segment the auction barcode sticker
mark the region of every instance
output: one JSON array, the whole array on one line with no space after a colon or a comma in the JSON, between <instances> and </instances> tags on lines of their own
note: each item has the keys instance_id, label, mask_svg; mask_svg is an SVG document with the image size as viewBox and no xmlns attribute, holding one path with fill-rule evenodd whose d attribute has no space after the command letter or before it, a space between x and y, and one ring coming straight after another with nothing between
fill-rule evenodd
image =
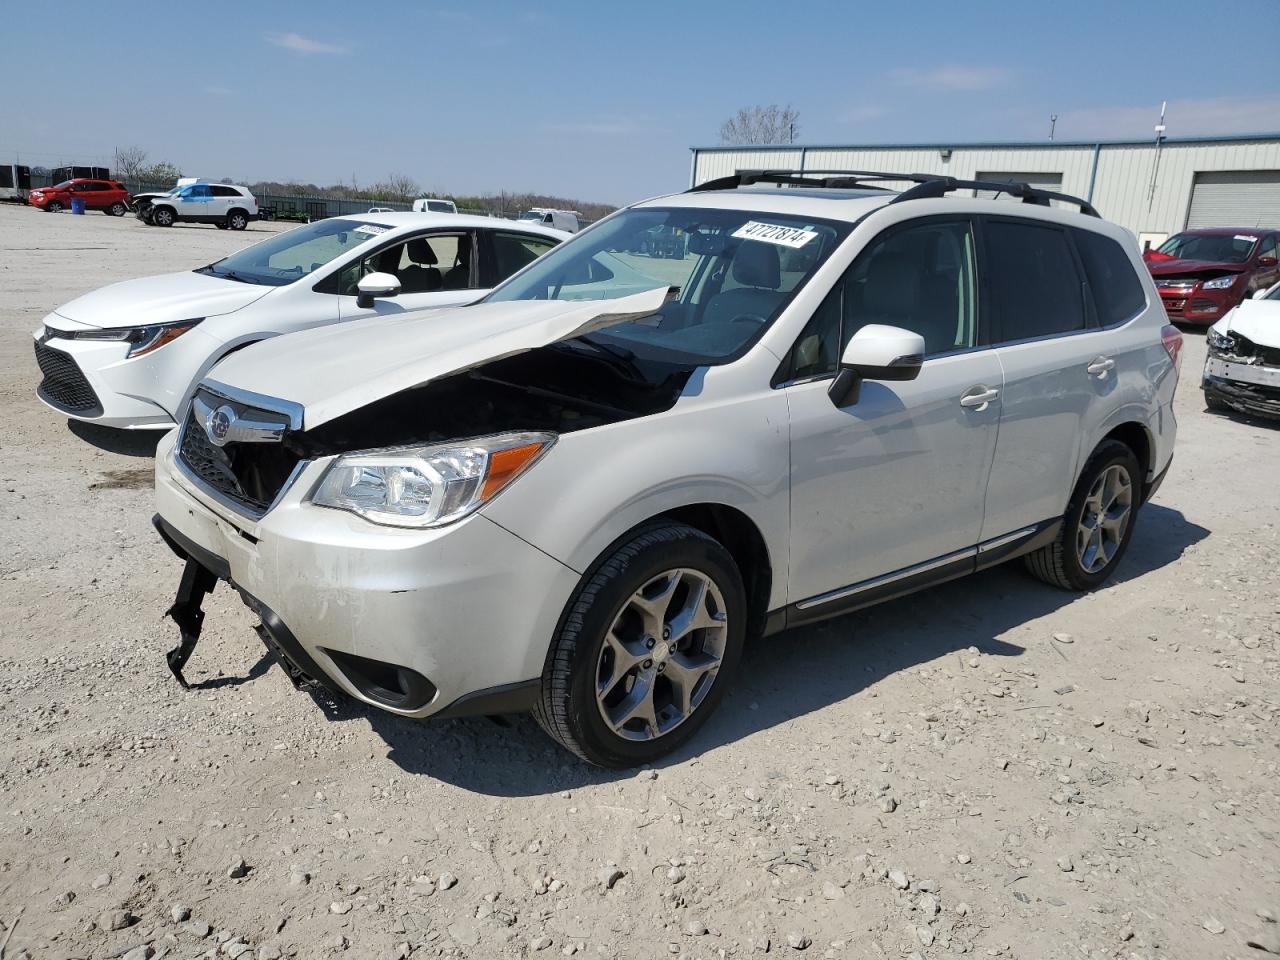
<instances>
[{"instance_id":1,"label":"auction barcode sticker","mask_svg":"<svg viewBox=\"0 0 1280 960\"><path fill-rule=\"evenodd\" d=\"M1239 235L1234 235L1233 239L1252 243L1257 241L1257 236L1241 235L1237 234Z\"/></svg>"},{"instance_id":2,"label":"auction barcode sticker","mask_svg":"<svg viewBox=\"0 0 1280 960\"><path fill-rule=\"evenodd\" d=\"M731 236L743 239L761 241L794 248L802 247L817 237L817 232L794 227L790 227L752 221L748 221L735 231Z\"/></svg>"},{"instance_id":3,"label":"auction barcode sticker","mask_svg":"<svg viewBox=\"0 0 1280 960\"><path fill-rule=\"evenodd\" d=\"M363 224L355 228L353 232L377 236L386 232L391 228L373 224Z\"/></svg>"}]
</instances>

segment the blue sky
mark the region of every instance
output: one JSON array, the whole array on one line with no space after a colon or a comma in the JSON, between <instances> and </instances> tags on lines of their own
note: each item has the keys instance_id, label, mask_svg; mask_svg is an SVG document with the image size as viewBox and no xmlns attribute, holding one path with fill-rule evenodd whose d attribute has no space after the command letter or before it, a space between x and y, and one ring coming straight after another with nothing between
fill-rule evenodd
<instances>
[{"instance_id":1,"label":"blue sky","mask_svg":"<svg viewBox=\"0 0 1280 960\"><path fill-rule=\"evenodd\" d=\"M435 2L226 2L192 7L140 0L124 8L70 2L53 9L30 3L8 5L0 38L0 79L11 98L0 123L0 158L43 164L109 158L113 148L135 144L197 176L368 183L395 172L442 191L531 190L618 203L686 186L690 145L715 143L720 123L743 105L789 102L801 112L799 142L882 142L1044 138L1055 112L1059 139L1150 135L1162 99L1170 100L1169 135L1280 130L1280 93L1274 57L1280 41L1280 4L1264 0L1218 9L1202 2L916 3L906 4L712 2Z\"/></svg>"}]
</instances>

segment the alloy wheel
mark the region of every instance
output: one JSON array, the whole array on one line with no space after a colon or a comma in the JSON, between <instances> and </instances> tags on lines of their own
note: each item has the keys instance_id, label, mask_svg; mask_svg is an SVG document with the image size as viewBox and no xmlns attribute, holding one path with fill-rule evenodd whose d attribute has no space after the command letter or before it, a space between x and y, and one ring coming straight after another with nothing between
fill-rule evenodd
<instances>
[{"instance_id":1,"label":"alloy wheel","mask_svg":"<svg viewBox=\"0 0 1280 960\"><path fill-rule=\"evenodd\" d=\"M648 581L625 602L605 635L596 669L596 703L606 724L617 736L634 741L650 741L669 733L692 716L714 685L724 656L728 634L728 621L723 595L713 580L701 571L683 568L664 572Z\"/></svg>"},{"instance_id":2,"label":"alloy wheel","mask_svg":"<svg viewBox=\"0 0 1280 960\"><path fill-rule=\"evenodd\" d=\"M1113 464L1105 469L1095 481L1085 501L1076 536L1077 557L1081 567L1087 573L1096 573L1105 568L1118 553L1132 516L1133 484L1128 470L1120 464Z\"/></svg>"}]
</instances>

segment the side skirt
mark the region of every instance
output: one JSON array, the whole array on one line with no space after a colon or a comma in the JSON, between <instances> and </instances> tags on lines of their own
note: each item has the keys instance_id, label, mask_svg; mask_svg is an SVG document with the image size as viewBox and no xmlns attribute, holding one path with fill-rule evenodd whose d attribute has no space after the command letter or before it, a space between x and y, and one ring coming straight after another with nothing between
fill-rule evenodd
<instances>
[{"instance_id":1,"label":"side skirt","mask_svg":"<svg viewBox=\"0 0 1280 960\"><path fill-rule=\"evenodd\" d=\"M1045 546L1057 537L1062 522L1061 518L1055 518L944 556L804 600L771 612L767 618L765 635L774 634L786 629L835 617L903 596L997 565Z\"/></svg>"}]
</instances>

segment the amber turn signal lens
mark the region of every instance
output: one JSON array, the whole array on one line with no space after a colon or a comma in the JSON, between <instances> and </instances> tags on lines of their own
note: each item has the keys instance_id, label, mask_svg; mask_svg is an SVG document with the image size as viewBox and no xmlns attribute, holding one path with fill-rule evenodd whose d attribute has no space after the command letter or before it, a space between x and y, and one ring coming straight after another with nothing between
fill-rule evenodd
<instances>
[{"instance_id":1,"label":"amber turn signal lens","mask_svg":"<svg viewBox=\"0 0 1280 960\"><path fill-rule=\"evenodd\" d=\"M534 462L549 444L545 443L533 443L494 452L490 457L488 469L479 498L480 502L486 502Z\"/></svg>"}]
</instances>

